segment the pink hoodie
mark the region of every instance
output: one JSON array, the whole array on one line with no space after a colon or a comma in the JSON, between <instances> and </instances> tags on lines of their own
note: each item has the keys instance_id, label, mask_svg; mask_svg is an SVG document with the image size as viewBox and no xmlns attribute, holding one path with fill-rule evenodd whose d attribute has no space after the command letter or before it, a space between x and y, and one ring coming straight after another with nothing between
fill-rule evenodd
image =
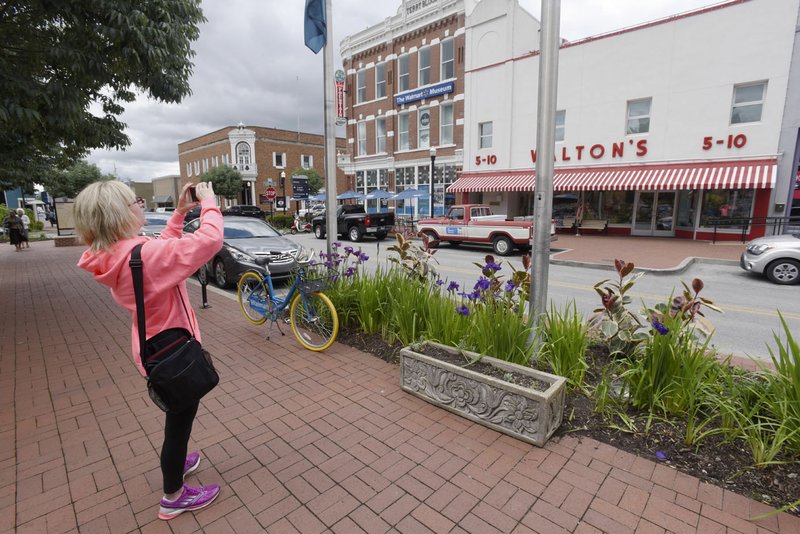
<instances>
[{"instance_id":1,"label":"pink hoodie","mask_svg":"<svg viewBox=\"0 0 800 534\"><path fill-rule=\"evenodd\" d=\"M220 250L223 240L223 219L214 199L203 199L199 229L193 233L183 235L182 230L184 215L175 211L158 239L140 236L117 242L110 251L94 253L90 250L85 251L78 262L78 266L92 273L97 281L110 287L113 299L132 315L132 350L135 363L141 374L146 376L140 357L136 307L131 270L128 263L132 249L139 243L145 243L141 251L143 264L144 296L146 312L146 340L167 328L182 327L194 333L197 339L201 340L199 328L186 288L185 281ZM184 310L178 291L182 294L189 317Z\"/></svg>"}]
</instances>

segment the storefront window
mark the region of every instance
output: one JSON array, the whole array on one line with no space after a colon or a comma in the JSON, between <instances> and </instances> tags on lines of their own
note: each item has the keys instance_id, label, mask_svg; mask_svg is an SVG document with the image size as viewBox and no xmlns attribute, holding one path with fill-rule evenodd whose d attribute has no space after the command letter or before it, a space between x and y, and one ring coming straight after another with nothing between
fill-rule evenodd
<instances>
[{"instance_id":1,"label":"storefront window","mask_svg":"<svg viewBox=\"0 0 800 534\"><path fill-rule=\"evenodd\" d=\"M552 216L556 221L557 226L570 226L570 224L564 222L565 219L575 218L576 214L579 196L579 193L573 192L556 192L553 198L553 207ZM528 213L532 213L532 208L530 208Z\"/></svg>"},{"instance_id":2,"label":"storefront window","mask_svg":"<svg viewBox=\"0 0 800 534\"><path fill-rule=\"evenodd\" d=\"M356 171L356 191L362 192L364 187L364 171Z\"/></svg>"},{"instance_id":3,"label":"storefront window","mask_svg":"<svg viewBox=\"0 0 800 534\"><path fill-rule=\"evenodd\" d=\"M677 227L684 227L693 228L694 224L697 200L698 196L695 191L689 191L685 190L679 192L677 216Z\"/></svg>"},{"instance_id":4,"label":"storefront window","mask_svg":"<svg viewBox=\"0 0 800 534\"><path fill-rule=\"evenodd\" d=\"M754 196L754 189L741 189L739 190L707 190L703 192L700 227L714 227L714 222L718 220L721 226L728 228L741 228L747 225L747 220L751 215Z\"/></svg>"},{"instance_id":5,"label":"storefront window","mask_svg":"<svg viewBox=\"0 0 800 534\"><path fill-rule=\"evenodd\" d=\"M601 209L598 218L608 220L609 224L630 224L632 220L633 207L635 195L635 191L603 191Z\"/></svg>"}]
</instances>

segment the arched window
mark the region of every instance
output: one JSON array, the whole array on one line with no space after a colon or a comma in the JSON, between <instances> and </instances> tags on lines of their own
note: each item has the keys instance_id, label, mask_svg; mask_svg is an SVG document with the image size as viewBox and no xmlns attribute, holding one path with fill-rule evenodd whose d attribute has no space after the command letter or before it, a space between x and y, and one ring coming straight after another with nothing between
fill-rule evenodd
<instances>
[{"instance_id":1,"label":"arched window","mask_svg":"<svg viewBox=\"0 0 800 534\"><path fill-rule=\"evenodd\" d=\"M237 161L240 169L244 169L244 167L250 165L250 146L245 142L243 142L238 144L236 148L237 156Z\"/></svg>"}]
</instances>

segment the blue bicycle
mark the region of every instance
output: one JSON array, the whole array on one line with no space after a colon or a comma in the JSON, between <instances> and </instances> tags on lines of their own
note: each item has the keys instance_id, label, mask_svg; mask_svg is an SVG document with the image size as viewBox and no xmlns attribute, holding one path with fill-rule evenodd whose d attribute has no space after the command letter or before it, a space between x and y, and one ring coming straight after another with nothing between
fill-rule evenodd
<instances>
[{"instance_id":1,"label":"blue bicycle","mask_svg":"<svg viewBox=\"0 0 800 534\"><path fill-rule=\"evenodd\" d=\"M285 335L280 327L280 322L289 322L294 335L303 347L313 351L322 351L331 346L337 337L339 329L338 315L332 302L322 291L330 286L337 276L337 271L324 265L295 260L296 267L291 285L287 294L282 297L276 295L269 269L269 261L265 266L265 275L252 271L245 272L240 278L237 285L238 302L246 319L253 324L261 325L269 319L271 323L267 339L269 338L273 325L277 324L280 335ZM283 312L288 308L288 318Z\"/></svg>"}]
</instances>

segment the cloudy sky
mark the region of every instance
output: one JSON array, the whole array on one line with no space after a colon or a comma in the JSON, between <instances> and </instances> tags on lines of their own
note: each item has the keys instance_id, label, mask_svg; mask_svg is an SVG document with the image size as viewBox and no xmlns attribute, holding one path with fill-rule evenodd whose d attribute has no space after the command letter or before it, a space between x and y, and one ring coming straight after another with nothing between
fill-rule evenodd
<instances>
[{"instance_id":1,"label":"cloudy sky","mask_svg":"<svg viewBox=\"0 0 800 534\"><path fill-rule=\"evenodd\" d=\"M132 145L125 151L95 151L88 158L105 172L114 173L123 180L148 181L154 177L178 173L177 144L227 125L244 124L323 133L322 86L322 52L316 56L303 45L303 0L203 0L203 10L208 21L201 28L200 38L195 44L194 72L191 82L193 94L178 105L162 104L143 98L129 105L123 117ZM718 2L712 0L561 0L561 35L570 41L660 18ZM402 0L333 0L334 68L340 68L339 43L344 36L360 31L395 14ZM541 11L541 0L520 0L521 6L539 19Z\"/></svg>"}]
</instances>

